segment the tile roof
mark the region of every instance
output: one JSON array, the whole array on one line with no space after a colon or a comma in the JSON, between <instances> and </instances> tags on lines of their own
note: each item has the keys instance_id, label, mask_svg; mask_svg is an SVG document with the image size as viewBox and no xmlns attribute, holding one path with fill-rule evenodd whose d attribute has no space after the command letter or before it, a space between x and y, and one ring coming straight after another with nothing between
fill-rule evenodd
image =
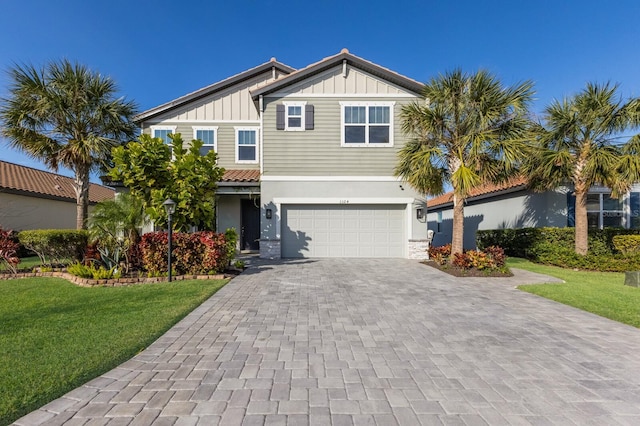
<instances>
[{"instance_id":1,"label":"tile roof","mask_svg":"<svg viewBox=\"0 0 640 426\"><path fill-rule=\"evenodd\" d=\"M221 180L223 182L260 182L260 170L226 170Z\"/></svg>"},{"instance_id":2,"label":"tile roof","mask_svg":"<svg viewBox=\"0 0 640 426\"><path fill-rule=\"evenodd\" d=\"M37 197L59 199L71 201L75 203L76 197L73 187L73 179L68 177L49 172L15 164L0 160L0 192L7 192L20 193L24 195L31 195ZM110 188L92 183L91 182L89 190L89 198L91 203L94 203L114 198L115 191Z\"/></svg>"},{"instance_id":3,"label":"tile roof","mask_svg":"<svg viewBox=\"0 0 640 426\"><path fill-rule=\"evenodd\" d=\"M525 187L527 183L526 179L523 177L516 177L510 179L506 182L499 184L487 184L479 187L471 191L469 198L479 197L479 196L511 190L520 189ZM427 200L427 207L430 208L445 205L453 202L453 192L449 192Z\"/></svg>"}]
</instances>

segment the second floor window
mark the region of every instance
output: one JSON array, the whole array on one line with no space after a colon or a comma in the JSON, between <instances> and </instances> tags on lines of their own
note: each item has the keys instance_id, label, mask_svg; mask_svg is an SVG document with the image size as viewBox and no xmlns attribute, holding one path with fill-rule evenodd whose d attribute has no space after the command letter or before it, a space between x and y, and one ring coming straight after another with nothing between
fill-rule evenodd
<instances>
[{"instance_id":1,"label":"second floor window","mask_svg":"<svg viewBox=\"0 0 640 426\"><path fill-rule=\"evenodd\" d=\"M393 103L341 103L342 107L342 146L393 146L393 125L392 121Z\"/></svg>"},{"instance_id":2,"label":"second floor window","mask_svg":"<svg viewBox=\"0 0 640 426\"><path fill-rule=\"evenodd\" d=\"M171 145L172 141L169 135L171 134L175 134L176 128L175 126L150 126L151 133L154 138L158 138L162 139L165 144Z\"/></svg>"},{"instance_id":3,"label":"second floor window","mask_svg":"<svg viewBox=\"0 0 640 426\"><path fill-rule=\"evenodd\" d=\"M258 151L257 146L258 136L258 132L257 128L236 128L236 163L258 163Z\"/></svg>"},{"instance_id":4,"label":"second floor window","mask_svg":"<svg viewBox=\"0 0 640 426\"><path fill-rule=\"evenodd\" d=\"M200 150L201 155L205 155L211 151L216 151L217 127L194 127L194 139L202 140L203 144Z\"/></svg>"}]
</instances>

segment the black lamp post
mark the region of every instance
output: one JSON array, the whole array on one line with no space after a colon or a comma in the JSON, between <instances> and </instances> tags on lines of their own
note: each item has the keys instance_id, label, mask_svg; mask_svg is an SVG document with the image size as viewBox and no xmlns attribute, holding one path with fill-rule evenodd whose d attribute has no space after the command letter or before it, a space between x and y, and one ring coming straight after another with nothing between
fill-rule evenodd
<instances>
[{"instance_id":1,"label":"black lamp post","mask_svg":"<svg viewBox=\"0 0 640 426\"><path fill-rule=\"evenodd\" d=\"M172 216L175 212L176 203L170 198L164 201L163 205L168 216L168 281L171 282L172 280Z\"/></svg>"}]
</instances>

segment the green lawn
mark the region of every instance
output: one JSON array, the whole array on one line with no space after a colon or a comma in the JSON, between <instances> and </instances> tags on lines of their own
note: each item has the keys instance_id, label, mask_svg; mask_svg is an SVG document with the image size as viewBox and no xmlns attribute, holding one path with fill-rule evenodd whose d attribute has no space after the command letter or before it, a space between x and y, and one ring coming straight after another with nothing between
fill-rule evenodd
<instances>
[{"instance_id":1,"label":"green lawn","mask_svg":"<svg viewBox=\"0 0 640 426\"><path fill-rule=\"evenodd\" d=\"M0 281L0 424L6 424L58 397L122 363L141 351L225 284L227 280L194 280L123 287L105 287L81 288L59 278L30 278Z\"/></svg>"},{"instance_id":2,"label":"green lawn","mask_svg":"<svg viewBox=\"0 0 640 426\"><path fill-rule=\"evenodd\" d=\"M523 269L556 277L564 280L566 284L547 284L525 285L517 287L521 290L563 303L604 317L640 328L640 288L624 286L624 273L581 271L537 264L519 258L508 258L507 266Z\"/></svg>"},{"instance_id":3,"label":"green lawn","mask_svg":"<svg viewBox=\"0 0 640 426\"><path fill-rule=\"evenodd\" d=\"M27 269L31 270L33 267L40 266L41 262L40 260L37 256L33 256L31 257L21 258L21 262L18 264L18 268L21 269ZM4 272L9 270L8 269L4 263L0 263L0 272Z\"/></svg>"}]
</instances>

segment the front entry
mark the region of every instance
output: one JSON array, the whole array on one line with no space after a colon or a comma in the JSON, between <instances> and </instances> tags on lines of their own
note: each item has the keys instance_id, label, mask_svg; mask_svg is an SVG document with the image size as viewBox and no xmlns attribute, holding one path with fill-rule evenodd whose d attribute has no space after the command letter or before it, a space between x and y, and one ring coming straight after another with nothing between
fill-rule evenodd
<instances>
[{"instance_id":1,"label":"front entry","mask_svg":"<svg viewBox=\"0 0 640 426\"><path fill-rule=\"evenodd\" d=\"M241 221L240 246L241 250L259 250L260 228L260 215L259 200L245 199L241 199Z\"/></svg>"}]
</instances>

